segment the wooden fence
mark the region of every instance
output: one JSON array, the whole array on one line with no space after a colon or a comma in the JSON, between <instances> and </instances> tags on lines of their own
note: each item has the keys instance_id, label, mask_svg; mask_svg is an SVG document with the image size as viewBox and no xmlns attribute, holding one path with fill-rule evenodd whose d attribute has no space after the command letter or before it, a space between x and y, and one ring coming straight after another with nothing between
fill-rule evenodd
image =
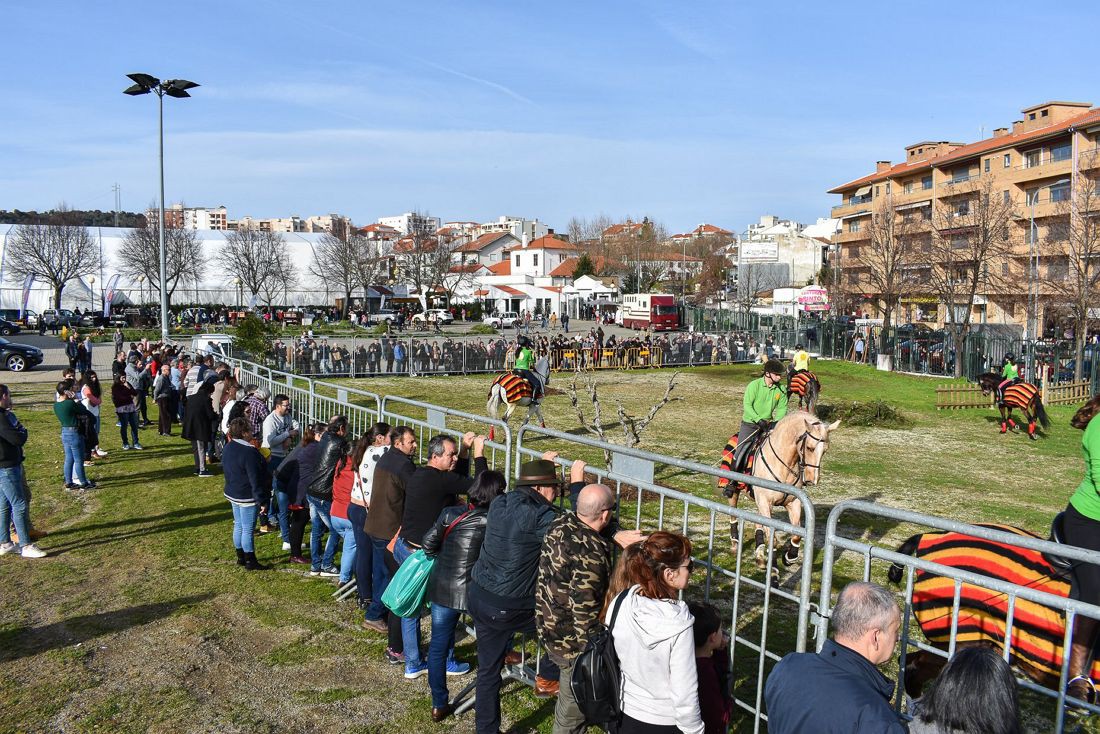
<instances>
[{"instance_id":1,"label":"wooden fence","mask_svg":"<svg viewBox=\"0 0 1100 734\"><path fill-rule=\"evenodd\" d=\"M982 395L980 386L959 384L936 387L936 409L995 408L994 395ZM1054 385L1044 382L1041 389L1042 400L1045 405L1081 404L1091 399L1091 386L1089 381Z\"/></svg>"}]
</instances>

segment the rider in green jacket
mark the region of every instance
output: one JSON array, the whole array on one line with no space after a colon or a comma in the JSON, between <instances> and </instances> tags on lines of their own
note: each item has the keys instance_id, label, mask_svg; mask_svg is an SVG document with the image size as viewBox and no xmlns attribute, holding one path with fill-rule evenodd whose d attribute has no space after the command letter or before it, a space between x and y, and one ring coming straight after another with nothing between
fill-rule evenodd
<instances>
[{"instance_id":1,"label":"rider in green jacket","mask_svg":"<svg viewBox=\"0 0 1100 734\"><path fill-rule=\"evenodd\" d=\"M749 383L744 394L744 406L741 426L738 435L738 446L762 428L769 427L785 416L788 408L788 395L782 386L784 369L782 363L775 359L765 362L763 375Z\"/></svg>"},{"instance_id":2,"label":"rider in green jacket","mask_svg":"<svg viewBox=\"0 0 1100 734\"><path fill-rule=\"evenodd\" d=\"M525 336L520 336L517 343L514 370L518 374L528 381L536 398L542 395L543 391L542 381L537 374L532 371L534 359L534 353L531 347L531 340Z\"/></svg>"}]
</instances>

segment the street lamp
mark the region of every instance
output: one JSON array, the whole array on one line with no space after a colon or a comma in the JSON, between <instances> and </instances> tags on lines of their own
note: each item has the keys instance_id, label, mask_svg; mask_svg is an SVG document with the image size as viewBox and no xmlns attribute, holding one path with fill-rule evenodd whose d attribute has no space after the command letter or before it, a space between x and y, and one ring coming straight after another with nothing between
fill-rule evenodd
<instances>
[{"instance_id":1,"label":"street lamp","mask_svg":"<svg viewBox=\"0 0 1100 734\"><path fill-rule=\"evenodd\" d=\"M144 305L145 301L144 282L146 279L145 275L139 275L137 279L139 283L139 296L141 300L141 304Z\"/></svg>"},{"instance_id":2,"label":"street lamp","mask_svg":"<svg viewBox=\"0 0 1100 734\"><path fill-rule=\"evenodd\" d=\"M241 292L241 285L242 281L239 277L235 277L233 282L236 287L237 291L237 303L236 310L239 312L241 309L241 302L243 299L243 295Z\"/></svg>"},{"instance_id":3,"label":"street lamp","mask_svg":"<svg viewBox=\"0 0 1100 734\"><path fill-rule=\"evenodd\" d=\"M90 306L91 310L95 311L95 295L94 288L96 280L95 275L90 275L88 281L89 279L89 298Z\"/></svg>"},{"instance_id":4,"label":"street lamp","mask_svg":"<svg viewBox=\"0 0 1100 734\"><path fill-rule=\"evenodd\" d=\"M163 99L165 95L176 98L186 98L191 96L186 90L200 86L196 83L180 79L160 80L147 74L133 73L126 75L135 83L123 91L126 95L137 96L152 92L158 96L159 125L159 161L160 189L158 231L160 290L160 316L162 341L168 342L168 300L166 284L166 249L164 235L164 166Z\"/></svg>"}]
</instances>

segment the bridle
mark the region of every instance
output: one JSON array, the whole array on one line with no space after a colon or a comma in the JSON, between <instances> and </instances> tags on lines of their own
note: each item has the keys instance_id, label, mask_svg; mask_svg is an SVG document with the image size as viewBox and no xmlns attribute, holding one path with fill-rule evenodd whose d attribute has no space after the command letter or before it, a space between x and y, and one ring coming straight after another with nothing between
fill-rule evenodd
<instances>
[{"instance_id":1,"label":"bridle","mask_svg":"<svg viewBox=\"0 0 1100 734\"><path fill-rule=\"evenodd\" d=\"M780 481L779 476L768 462L764 448L770 449L773 456L795 479L794 484L800 487L804 486L805 468L812 468L820 470L820 464L811 464L806 461L807 444L811 440L818 444L828 442L828 433L823 439L812 432L814 427L827 425L819 420L809 424L795 442L796 451L794 465L788 464L778 453L772 441L772 433L769 433L764 445L760 452L760 457L766 467L776 481Z\"/></svg>"}]
</instances>

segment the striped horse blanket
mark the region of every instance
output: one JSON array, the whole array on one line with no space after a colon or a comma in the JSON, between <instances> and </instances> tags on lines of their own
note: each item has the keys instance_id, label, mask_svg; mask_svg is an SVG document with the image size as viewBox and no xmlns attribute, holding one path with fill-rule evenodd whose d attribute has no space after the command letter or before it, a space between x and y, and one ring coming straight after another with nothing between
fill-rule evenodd
<instances>
[{"instance_id":1,"label":"striped horse blanket","mask_svg":"<svg viewBox=\"0 0 1100 734\"><path fill-rule=\"evenodd\" d=\"M1034 385L1027 382L1020 382L1005 387L1004 391L1003 402L1006 406L1023 409L1029 409L1040 390Z\"/></svg>"},{"instance_id":2,"label":"striped horse blanket","mask_svg":"<svg viewBox=\"0 0 1100 734\"><path fill-rule=\"evenodd\" d=\"M738 444L738 434L734 434L730 438L723 450L719 465L719 469L726 471L737 471L733 467L736 451ZM750 454L746 460L746 464L740 471L751 476L754 458L754 454ZM718 477L718 489L726 489L733 481L725 477ZM737 491L744 491L750 488L742 482L735 482Z\"/></svg>"},{"instance_id":3,"label":"striped horse blanket","mask_svg":"<svg viewBox=\"0 0 1100 734\"><path fill-rule=\"evenodd\" d=\"M514 404L524 398L531 398L533 394L533 389L531 384L524 378L518 374L513 372L499 374L490 387L490 396L492 392L492 388L499 384L504 388L507 403Z\"/></svg>"},{"instance_id":4,"label":"striped horse blanket","mask_svg":"<svg viewBox=\"0 0 1100 734\"><path fill-rule=\"evenodd\" d=\"M816 375L808 370L797 372L790 378L790 392L797 395L806 396L810 381L816 381Z\"/></svg>"},{"instance_id":5,"label":"striped horse blanket","mask_svg":"<svg viewBox=\"0 0 1100 734\"><path fill-rule=\"evenodd\" d=\"M1039 552L950 532L928 532L921 536L914 556L954 568L963 569L1061 597L1069 597L1070 583L1058 577ZM1059 679L1063 659L1062 642L1065 631L1065 618L1061 611L1017 597L1013 619L1010 660L1042 685L1055 686ZM1005 594L965 583L961 585L956 643L994 643L999 646L1005 641L1009 600ZM946 650L950 639L955 580L918 570L915 578L912 606L922 631L930 642ZM983 526L1034 538L1038 536L1015 527L989 524ZM1091 675L1095 681L1100 675L1100 662L1094 660Z\"/></svg>"}]
</instances>

